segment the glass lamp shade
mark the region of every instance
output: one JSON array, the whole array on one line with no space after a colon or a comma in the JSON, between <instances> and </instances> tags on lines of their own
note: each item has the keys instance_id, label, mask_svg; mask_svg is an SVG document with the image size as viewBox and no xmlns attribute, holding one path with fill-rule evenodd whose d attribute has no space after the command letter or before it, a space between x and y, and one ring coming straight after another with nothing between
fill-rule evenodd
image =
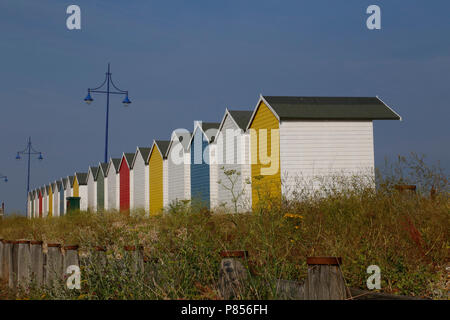
<instances>
[{"instance_id":1,"label":"glass lamp shade","mask_svg":"<svg viewBox=\"0 0 450 320\"><path fill-rule=\"evenodd\" d=\"M89 94L85 97L84 101L88 104L90 104L93 100L90 94L90 92L87 93Z\"/></svg>"},{"instance_id":2,"label":"glass lamp shade","mask_svg":"<svg viewBox=\"0 0 450 320\"><path fill-rule=\"evenodd\" d=\"M16 155L16 160L20 160L21 158L19 154Z\"/></svg>"},{"instance_id":3,"label":"glass lamp shade","mask_svg":"<svg viewBox=\"0 0 450 320\"><path fill-rule=\"evenodd\" d=\"M43 160L43 158L42 153L40 153L38 158L39 160Z\"/></svg>"},{"instance_id":4,"label":"glass lamp shade","mask_svg":"<svg viewBox=\"0 0 450 320\"><path fill-rule=\"evenodd\" d=\"M122 102L125 107L128 107L131 102L128 97L128 94Z\"/></svg>"}]
</instances>

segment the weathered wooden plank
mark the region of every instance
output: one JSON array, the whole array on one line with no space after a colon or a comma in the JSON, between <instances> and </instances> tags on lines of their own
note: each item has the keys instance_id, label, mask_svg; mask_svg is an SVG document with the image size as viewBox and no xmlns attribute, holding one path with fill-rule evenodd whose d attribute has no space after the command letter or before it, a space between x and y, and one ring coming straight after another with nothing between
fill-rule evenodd
<instances>
[{"instance_id":1,"label":"weathered wooden plank","mask_svg":"<svg viewBox=\"0 0 450 320\"><path fill-rule=\"evenodd\" d=\"M31 262L30 241L22 240L24 241L17 241L17 261L16 259L17 267L17 276L16 274L17 282L16 287L28 288L30 281Z\"/></svg>"},{"instance_id":2,"label":"weathered wooden plank","mask_svg":"<svg viewBox=\"0 0 450 320\"><path fill-rule=\"evenodd\" d=\"M331 272L330 281L330 299L333 300L337 300L342 299L346 297L346 288L344 279L342 274L339 268L339 266L330 266L330 274Z\"/></svg>"},{"instance_id":3,"label":"weathered wooden plank","mask_svg":"<svg viewBox=\"0 0 450 320\"><path fill-rule=\"evenodd\" d=\"M15 240L10 243L10 247L9 252L10 252L9 261L9 273L8 284L10 289L16 289L17 281L17 273L18 271L17 266L18 266L17 262L18 254L18 246Z\"/></svg>"},{"instance_id":4,"label":"weathered wooden plank","mask_svg":"<svg viewBox=\"0 0 450 320\"><path fill-rule=\"evenodd\" d=\"M231 299L239 296L242 291L244 287L244 283L248 278L247 271L239 260L235 259L226 258L221 261L219 273L219 289L223 298L226 299Z\"/></svg>"},{"instance_id":5,"label":"weathered wooden plank","mask_svg":"<svg viewBox=\"0 0 450 320\"><path fill-rule=\"evenodd\" d=\"M41 286L43 282L44 274L44 255L42 245L42 241L31 241L30 244L31 266L31 277L32 281L34 281L37 286Z\"/></svg>"},{"instance_id":6,"label":"weathered wooden plank","mask_svg":"<svg viewBox=\"0 0 450 320\"><path fill-rule=\"evenodd\" d=\"M305 298L305 283L303 283L295 281L278 279L276 283L276 292L277 297L281 299L292 300L304 300Z\"/></svg>"},{"instance_id":7,"label":"weathered wooden plank","mask_svg":"<svg viewBox=\"0 0 450 320\"><path fill-rule=\"evenodd\" d=\"M308 275L306 280L305 293L305 299L310 300L342 300L346 298L345 283L339 267L341 260L340 258L332 257L312 257L307 259L308 267Z\"/></svg>"},{"instance_id":8,"label":"weathered wooden plank","mask_svg":"<svg viewBox=\"0 0 450 320\"><path fill-rule=\"evenodd\" d=\"M67 245L63 247L64 251L63 260L63 273L66 274L67 268L72 265L80 266L79 261L78 249L78 245Z\"/></svg>"},{"instance_id":9,"label":"weathered wooden plank","mask_svg":"<svg viewBox=\"0 0 450 320\"><path fill-rule=\"evenodd\" d=\"M49 287L55 286L59 282L62 280L63 274L63 258L61 250L61 244L51 243L53 244L47 244L48 249L47 253L45 273L45 285Z\"/></svg>"},{"instance_id":10,"label":"weathered wooden plank","mask_svg":"<svg viewBox=\"0 0 450 320\"><path fill-rule=\"evenodd\" d=\"M3 254L4 242L3 244L4 239L0 239L0 279L3 279L3 260L4 262Z\"/></svg>"},{"instance_id":11,"label":"weathered wooden plank","mask_svg":"<svg viewBox=\"0 0 450 320\"><path fill-rule=\"evenodd\" d=\"M126 261L130 263L130 271L135 274L136 273L143 272L144 270L143 248L142 246L125 246L124 248L125 252L124 259L125 257Z\"/></svg>"}]
</instances>

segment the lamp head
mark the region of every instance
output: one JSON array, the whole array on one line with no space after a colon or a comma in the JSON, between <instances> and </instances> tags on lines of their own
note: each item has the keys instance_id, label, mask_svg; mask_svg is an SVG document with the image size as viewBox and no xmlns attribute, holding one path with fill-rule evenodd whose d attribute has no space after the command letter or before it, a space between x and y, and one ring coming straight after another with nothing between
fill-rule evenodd
<instances>
[{"instance_id":1,"label":"lamp head","mask_svg":"<svg viewBox=\"0 0 450 320\"><path fill-rule=\"evenodd\" d=\"M90 94L90 91L88 91L88 93L84 100L87 104L90 104L93 100Z\"/></svg>"},{"instance_id":2,"label":"lamp head","mask_svg":"<svg viewBox=\"0 0 450 320\"><path fill-rule=\"evenodd\" d=\"M21 158L19 153L17 153L16 158L16 160L20 160Z\"/></svg>"},{"instance_id":3,"label":"lamp head","mask_svg":"<svg viewBox=\"0 0 450 320\"><path fill-rule=\"evenodd\" d=\"M129 99L128 94L127 94L125 98L122 102L124 105L124 107L128 107L131 102Z\"/></svg>"},{"instance_id":4,"label":"lamp head","mask_svg":"<svg viewBox=\"0 0 450 320\"><path fill-rule=\"evenodd\" d=\"M43 158L42 153L40 153L38 158L39 160L43 160Z\"/></svg>"},{"instance_id":5,"label":"lamp head","mask_svg":"<svg viewBox=\"0 0 450 320\"><path fill-rule=\"evenodd\" d=\"M5 175L4 181L7 182L8 182L8 179Z\"/></svg>"}]
</instances>

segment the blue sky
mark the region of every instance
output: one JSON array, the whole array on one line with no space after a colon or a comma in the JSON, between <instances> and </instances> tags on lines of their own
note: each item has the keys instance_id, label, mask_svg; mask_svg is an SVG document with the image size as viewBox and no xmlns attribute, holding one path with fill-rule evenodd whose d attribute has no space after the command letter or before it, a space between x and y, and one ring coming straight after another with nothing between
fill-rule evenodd
<instances>
[{"instance_id":1,"label":"blue sky","mask_svg":"<svg viewBox=\"0 0 450 320\"><path fill-rule=\"evenodd\" d=\"M83 103L87 87L97 86L103 81L107 63L111 61L113 77L119 87L130 91L131 107L123 108L119 97L112 97L110 115L110 155L119 157L122 152L134 152L137 145L150 146L153 139L168 139L174 128L192 128L193 120L220 121L226 107L238 109L253 109L260 93L267 95L342 96L379 96L403 117L403 121L376 121L374 127L376 165L381 165L384 158L411 152L424 153L431 162L440 161L444 169L450 166L449 138L450 64L450 26L448 1L366 1L362 0L330 1L203 0L183 1L119 1L3 0L0 5L0 91L2 104L0 114L0 173L8 175L9 183L0 182L0 201L5 201L8 212L24 212L26 191L26 162L15 160L16 152L24 148L28 136L32 136L34 147L44 153L45 161L32 161L31 187L36 187L77 171L87 171L88 166L103 160L105 115L105 98L97 95L90 107ZM366 28L366 8L372 4L380 5L382 12L382 30L371 31ZM71 3L81 6L82 30L69 31L66 27L66 9Z\"/></svg>"}]
</instances>

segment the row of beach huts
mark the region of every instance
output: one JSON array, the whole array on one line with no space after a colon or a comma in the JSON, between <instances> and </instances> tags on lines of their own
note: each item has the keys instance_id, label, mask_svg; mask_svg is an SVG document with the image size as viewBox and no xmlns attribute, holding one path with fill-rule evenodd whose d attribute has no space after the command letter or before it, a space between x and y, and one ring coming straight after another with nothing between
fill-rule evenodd
<instances>
[{"instance_id":1,"label":"row of beach huts","mask_svg":"<svg viewBox=\"0 0 450 320\"><path fill-rule=\"evenodd\" d=\"M261 96L253 110L226 110L220 123L194 121L193 130L181 129L174 130L169 140L154 140L149 147L137 147L134 152L124 153L119 157L110 159L108 163L99 163L88 167L87 172L75 172L31 191L28 195L28 217L57 217L67 213L67 197L80 197L80 209L93 211L112 210L130 211L139 209L151 214L159 213L177 201L195 202L210 210L221 208L230 211L246 212L251 210L262 196L279 197L293 193L300 176L313 191L315 187L314 176L326 176L337 172L374 174L373 120L401 120L400 116L378 97L305 97Z\"/></svg>"}]
</instances>

